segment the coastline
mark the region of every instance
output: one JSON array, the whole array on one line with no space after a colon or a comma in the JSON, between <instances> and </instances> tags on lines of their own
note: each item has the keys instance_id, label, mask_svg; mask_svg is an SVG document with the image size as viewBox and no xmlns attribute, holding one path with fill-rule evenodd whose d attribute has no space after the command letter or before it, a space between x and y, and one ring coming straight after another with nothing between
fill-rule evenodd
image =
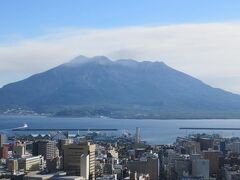
<instances>
[{"instance_id":1,"label":"coastline","mask_svg":"<svg viewBox=\"0 0 240 180\"><path fill-rule=\"evenodd\" d=\"M93 116L61 116L47 115L25 114L27 115L19 114L0 114L0 117L35 117L52 118L58 118L62 119L63 118L80 119L106 119L119 120L123 119L124 120L160 120L158 121L165 120L180 120L180 121L184 120L188 121L201 120L240 120L240 116L239 118L221 118L217 117L213 118L204 117L198 118L154 118L148 117L144 118L124 117L109 117L103 116L105 117Z\"/></svg>"}]
</instances>

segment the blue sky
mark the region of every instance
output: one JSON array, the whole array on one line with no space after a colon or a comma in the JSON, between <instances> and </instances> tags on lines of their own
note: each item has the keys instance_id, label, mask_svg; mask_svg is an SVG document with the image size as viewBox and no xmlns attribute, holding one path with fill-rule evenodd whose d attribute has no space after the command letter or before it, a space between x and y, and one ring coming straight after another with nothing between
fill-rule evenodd
<instances>
[{"instance_id":1,"label":"blue sky","mask_svg":"<svg viewBox=\"0 0 240 180\"><path fill-rule=\"evenodd\" d=\"M129 58L138 60L163 61L170 66L196 77L213 86L225 89L240 94L240 50L240 0L234 0L85 0L42 0L38 1L30 0L6 0L0 2L0 86L26 78L33 74L41 72L70 60L76 56L81 55L89 56L104 55L112 59Z\"/></svg>"},{"instance_id":2,"label":"blue sky","mask_svg":"<svg viewBox=\"0 0 240 180\"><path fill-rule=\"evenodd\" d=\"M128 26L159 25L189 23L224 22L235 21L239 21L240 17L240 0L89 0L85 1L81 0L43 0L39 1L27 0L8 0L0 2L0 32L1 36L7 35L28 37L42 34L53 29L66 28L101 28L124 27Z\"/></svg>"}]
</instances>

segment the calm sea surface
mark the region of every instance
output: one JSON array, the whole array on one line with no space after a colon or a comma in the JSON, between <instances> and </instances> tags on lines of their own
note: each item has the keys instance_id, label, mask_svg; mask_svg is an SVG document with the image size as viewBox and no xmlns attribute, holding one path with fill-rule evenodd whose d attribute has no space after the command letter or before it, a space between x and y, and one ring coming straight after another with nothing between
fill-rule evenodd
<instances>
[{"instance_id":1,"label":"calm sea surface","mask_svg":"<svg viewBox=\"0 0 240 180\"><path fill-rule=\"evenodd\" d=\"M141 139L146 141L152 144L168 144L173 143L178 136L185 136L192 133L202 133L202 132L211 134L216 133L220 134L224 137L240 136L240 131L227 131L219 130L221 131L211 130L180 130L179 127L240 127L240 120L217 120L219 119L212 120L208 120L204 119L200 120L155 120L143 119L139 120L135 119L120 119L98 118L59 118L36 116L0 116L0 129L4 129L20 127L26 122L30 128L116 128L119 130L116 132L108 132L109 136L116 133L120 134L125 131L129 132L134 134L136 126L141 128Z\"/></svg>"}]
</instances>

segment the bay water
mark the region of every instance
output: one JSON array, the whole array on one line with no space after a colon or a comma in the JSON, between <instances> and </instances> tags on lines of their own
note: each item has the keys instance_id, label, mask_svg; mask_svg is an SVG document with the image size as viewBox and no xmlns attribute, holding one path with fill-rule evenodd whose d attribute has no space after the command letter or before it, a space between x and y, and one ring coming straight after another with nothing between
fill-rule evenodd
<instances>
[{"instance_id":1,"label":"bay water","mask_svg":"<svg viewBox=\"0 0 240 180\"><path fill-rule=\"evenodd\" d=\"M23 126L24 123L27 123L29 128L77 128L81 129L100 128L115 128L119 130L116 132L105 132L111 135L117 134L120 135L121 133L128 132L134 135L136 127L140 127L140 135L142 140L146 141L150 144L172 144L176 139L179 136L183 137L189 134L200 133L215 134L219 134L224 137L240 137L240 131L222 130L182 130L178 128L183 127L196 127L219 128L233 127L235 128L240 127L240 120L236 119L213 119L183 120L173 120L133 119L124 119L98 118L80 118L60 117L30 116L0 116L0 132L5 130L3 129L8 129ZM22 133L20 132L12 132L15 133ZM24 132L29 134L31 132ZM41 133L47 133L46 131Z\"/></svg>"}]
</instances>

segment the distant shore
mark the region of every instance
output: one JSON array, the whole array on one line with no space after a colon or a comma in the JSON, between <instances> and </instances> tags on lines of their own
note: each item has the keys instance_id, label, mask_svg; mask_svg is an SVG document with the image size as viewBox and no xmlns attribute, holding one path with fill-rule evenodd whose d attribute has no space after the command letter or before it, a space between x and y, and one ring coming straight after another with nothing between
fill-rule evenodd
<instances>
[{"instance_id":1,"label":"distant shore","mask_svg":"<svg viewBox=\"0 0 240 180\"><path fill-rule=\"evenodd\" d=\"M233 118L229 117L224 118L218 117L211 117L213 118L207 117L193 117L189 118L181 117L172 118L162 117L156 118L158 117L116 117L98 116L58 116L46 114L0 114L0 116L13 117L40 117L64 118L84 118L90 118L105 119L120 120L118 119L141 120L177 120L217 120L231 120L229 119L236 120L240 120L240 116L239 118Z\"/></svg>"}]
</instances>

